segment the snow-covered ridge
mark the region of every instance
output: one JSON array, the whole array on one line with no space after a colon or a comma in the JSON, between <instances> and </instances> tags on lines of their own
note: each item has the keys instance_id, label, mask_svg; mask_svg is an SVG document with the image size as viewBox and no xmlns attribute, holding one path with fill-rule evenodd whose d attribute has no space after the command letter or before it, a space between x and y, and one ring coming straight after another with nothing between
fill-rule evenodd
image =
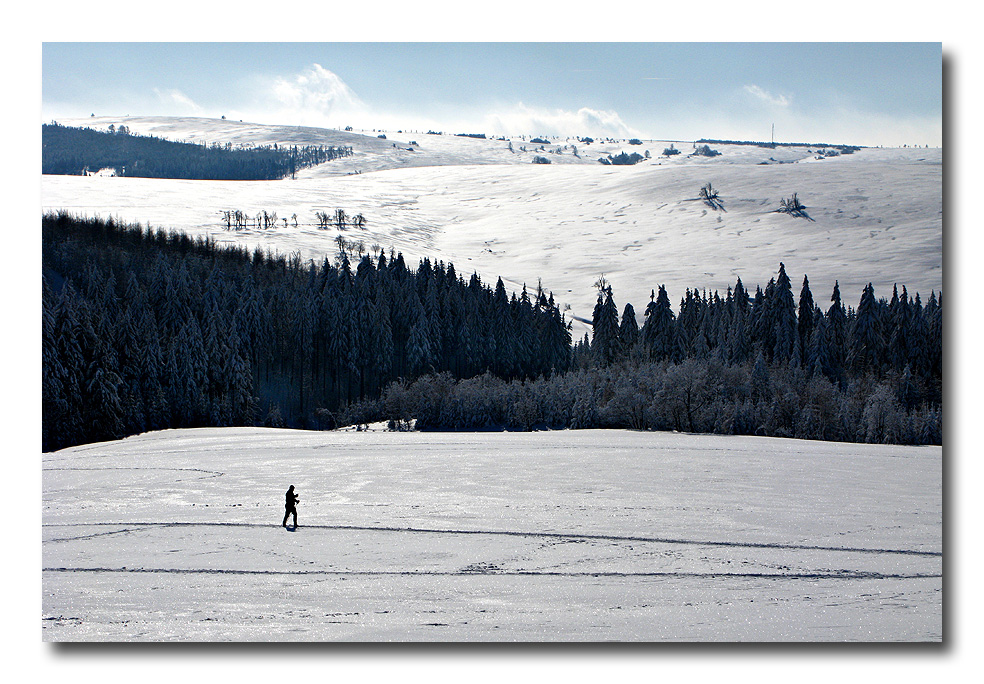
<instances>
[{"instance_id":1,"label":"snow-covered ridge","mask_svg":"<svg viewBox=\"0 0 984 684\"><path fill-rule=\"evenodd\" d=\"M124 124L134 133L209 144L315 144L352 146L354 155L302 171L296 180L263 182L197 181L43 176L43 209L107 216L211 236L220 241L257 246L318 261L336 252L336 230L318 230L313 212L340 209L367 217L366 231L346 230L346 240L403 252L410 264L423 257L454 263L461 274L479 273L488 283L501 275L511 288L535 287L538 280L569 308L568 318L590 319L596 296L593 284L602 273L613 286L617 304L632 303L640 316L652 289L664 283L675 307L688 287L724 292L739 276L749 288L765 284L783 262L796 288L807 273L816 301L823 306L837 279L847 304L855 306L865 284L873 282L877 296L890 296L893 284L906 285L911 295L942 290L942 149L861 149L853 154L818 159L818 148L710 145L722 154L712 158L692 156L693 144L676 142L680 155L660 156L668 141L581 143L575 139L552 139L544 146L514 137L509 141L412 132L350 131L254 124L212 119L161 117L91 117L59 120L60 124L103 129ZM274 211L282 218L298 217L298 227L231 232L224 229L220 212L233 208L247 212ZM630 167L598 164L598 157L649 150L651 158ZM807 208L809 220L775 213L781 200L795 193ZM710 181L720 194L724 209L716 210L697 199L700 188ZM551 159L550 166L530 163L536 154Z\"/></svg>"},{"instance_id":2,"label":"snow-covered ridge","mask_svg":"<svg viewBox=\"0 0 984 684\"><path fill-rule=\"evenodd\" d=\"M746 145L712 145L715 150L727 149L729 154L717 158L689 157L696 145L692 142L648 140L632 145L627 139L612 141L596 140L586 145L575 136L559 137L523 136L474 138L454 131L433 132L404 130L388 131L369 129L338 130L305 126L273 125L228 120L191 117L100 117L58 119L60 125L106 130L124 125L134 134L155 136L178 142L243 146L282 145L318 145L351 146L355 153L355 159L341 160L310 170L309 175L318 176L428 166L449 166L484 164L530 164L535 156L545 157L553 164L597 165L599 156L650 152L650 163L662 164L729 163L787 163L815 159L821 147L780 147L769 149ZM680 151L680 155L662 156L662 151L672 146ZM547 140L547 144L529 142L533 139Z\"/></svg>"}]
</instances>

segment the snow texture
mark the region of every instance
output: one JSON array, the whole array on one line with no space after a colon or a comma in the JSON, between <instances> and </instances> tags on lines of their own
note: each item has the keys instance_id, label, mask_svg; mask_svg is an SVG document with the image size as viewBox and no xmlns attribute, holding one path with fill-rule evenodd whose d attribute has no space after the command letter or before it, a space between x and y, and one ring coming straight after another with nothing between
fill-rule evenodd
<instances>
[{"instance_id":1,"label":"snow texture","mask_svg":"<svg viewBox=\"0 0 984 684\"><path fill-rule=\"evenodd\" d=\"M508 141L411 132L351 132L192 118L144 117L60 120L59 124L100 128L123 124L135 133L203 143L351 145L354 155L300 171L296 180L246 182L165 180L118 177L42 176L42 208L120 219L212 237L221 243L236 243L320 261L337 253L336 230L318 230L314 212L344 209L348 215L364 214L366 230L347 229L345 240L402 252L412 267L423 257L452 263L465 278L475 271L490 285L500 276L513 292L541 281L575 322L576 340L587 330L597 293L593 285L604 273L620 306L627 301L642 312L653 289L664 283L675 309L688 287L723 293L740 277L747 288L764 287L783 261L795 284L808 274L817 302L825 303L837 279L846 304L855 307L864 287L871 281L878 297L889 297L896 282L928 302L930 292L942 289L942 149L862 149L852 154L817 159L822 148L710 145L722 154L714 158L691 156L692 144L676 142L680 155L661 157L666 141L644 141L641 147L622 141L581 144L574 138L553 139L543 147L515 137ZM225 231L220 212L238 209L251 215L274 210L281 219L297 214L298 227ZM648 149L653 157L633 166L599 165L598 157ZM796 193L811 220L777 212L780 201ZM710 182L720 194L721 210L699 200L700 188ZM550 165L531 164L536 155L549 157Z\"/></svg>"},{"instance_id":2,"label":"snow texture","mask_svg":"<svg viewBox=\"0 0 984 684\"><path fill-rule=\"evenodd\" d=\"M244 428L165 431L43 454L42 628L44 641L649 641L942 641L942 449L807 442L783 439L601 431L475 434L294 431ZM938 149L870 149L818 160L817 149L713 145L720 157L690 157L691 144L676 142L681 155L661 157L666 141L580 143L558 138L545 145L411 132L343 131L189 118L94 118L58 122L98 128L124 124L134 133L207 143L352 145L355 154L274 182L184 181L101 176L43 176L42 208L134 221L319 261L335 254L337 230L317 230L314 211L364 214L367 230L345 230L345 239L402 251L409 265L426 256L515 289L541 280L574 319L590 320L600 274L613 285L616 299L643 311L651 290L664 283L674 304L688 287L724 291L740 277L748 288L764 285L783 261L795 284L807 273L817 302L824 303L836 278L850 306L868 282L884 297L895 282L924 297L942 288L942 151ZM232 232L223 229L222 210L298 215L299 226ZM291 483L299 490L298 530L281 528L284 492ZM604 166L598 157L648 149L653 157L632 167ZM796 192L812 221L775 212L781 200ZM709 208L697 195L709 181L720 194L721 209ZM531 164L535 155L549 157L550 165Z\"/></svg>"},{"instance_id":3,"label":"snow texture","mask_svg":"<svg viewBox=\"0 0 984 684\"><path fill-rule=\"evenodd\" d=\"M240 428L165 431L43 455L42 627L44 641L603 641L942 641L942 449L810 442L783 439L605 431L451 434L447 433L323 432ZM298 530L282 528L284 491L293 483L300 497Z\"/></svg>"}]
</instances>

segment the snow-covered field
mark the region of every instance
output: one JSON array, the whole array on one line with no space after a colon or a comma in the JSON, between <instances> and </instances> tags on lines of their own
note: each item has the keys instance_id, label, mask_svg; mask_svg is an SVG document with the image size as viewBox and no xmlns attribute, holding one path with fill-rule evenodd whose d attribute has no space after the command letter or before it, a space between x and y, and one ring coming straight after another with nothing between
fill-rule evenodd
<instances>
[{"instance_id":1,"label":"snow-covered field","mask_svg":"<svg viewBox=\"0 0 984 684\"><path fill-rule=\"evenodd\" d=\"M542 282L568 310L568 319L590 320L596 296L594 284L603 273L613 287L617 304L632 302L640 319L652 290L665 283L675 309L686 288L725 292L740 276L747 287L764 286L783 261L796 289L807 274L817 303L824 306L837 279L846 304L856 306L864 285L873 282L877 296L890 297L895 282L928 301L930 291L942 289L942 149L862 149L854 154L817 159L817 149L711 145L723 154L715 158L690 157L691 143L674 143L683 154L661 158L666 141L594 143L585 147L574 139L552 139L542 152L525 140L502 141L413 133L350 132L214 120L156 117L98 118L60 121L103 129L111 123L128 125L132 132L182 140L241 144L317 144L353 146L355 155L302 171L295 180L256 182L158 180L118 177L42 176L42 208L134 221L289 254L318 261L337 252L337 230L318 230L314 212L340 209L367 217L366 230L346 229L346 240L403 252L411 266L423 257L454 263L460 274L478 273L491 286L500 275L512 291ZM274 211L291 224L274 230L225 231L220 212L237 209L247 212ZM649 150L653 158L633 166L604 166L596 161L602 155ZM796 192L812 220L775 213L780 201ZM724 209L717 212L697 199L700 188L709 181L720 193ZM531 164L534 153L552 159L551 165ZM588 328L576 322L575 338Z\"/></svg>"},{"instance_id":2,"label":"snow-covered field","mask_svg":"<svg viewBox=\"0 0 984 684\"><path fill-rule=\"evenodd\" d=\"M823 443L777 439L602 431L479 434L285 431L256 428L165 431L43 455L42 625L44 641L215 640L475 641L668 640L705 641L940 641L942 637L942 449ZM298 487L300 527L294 532L281 527L284 492L290 483Z\"/></svg>"},{"instance_id":3,"label":"snow-covered field","mask_svg":"<svg viewBox=\"0 0 984 684\"><path fill-rule=\"evenodd\" d=\"M42 627L44 641L189 640L342 641L942 641L942 449L822 443L777 439L597 431L461 434L210 429L153 433L43 455ZM783 261L797 289L806 273L818 305L824 306L836 279L849 306L869 281L885 297L896 282L923 296L942 289L942 151L938 149L863 149L852 155L817 159L817 149L714 145L718 158L688 157L692 144L675 142L682 155L660 157L666 141L582 143L556 138L542 150L527 140L481 140L420 132L341 131L190 118L130 117L59 121L97 128L125 124L133 132L204 143L352 145L355 155L302 171L295 180L264 182L157 180L121 177L42 176L42 209L114 217L318 260L335 253L337 230L317 230L314 211L363 213L368 229L344 231L347 240L402 252L412 266L421 257L453 262L461 275L478 272L489 285L501 275L510 290L542 283L564 305L580 338L595 302L595 282L604 273L619 305L631 301L640 319L651 290L664 283L675 307L687 287L722 292L740 276L747 287L764 286ZM233 232L223 229L222 210L275 211L291 225ZM298 487L300 527L294 532L280 527L287 485ZM653 157L633 167L599 165L600 155L647 151ZM812 220L773 212L795 191ZM720 192L724 210L716 211L696 199L708 181ZM550 166L530 163L535 153L552 159Z\"/></svg>"}]
</instances>

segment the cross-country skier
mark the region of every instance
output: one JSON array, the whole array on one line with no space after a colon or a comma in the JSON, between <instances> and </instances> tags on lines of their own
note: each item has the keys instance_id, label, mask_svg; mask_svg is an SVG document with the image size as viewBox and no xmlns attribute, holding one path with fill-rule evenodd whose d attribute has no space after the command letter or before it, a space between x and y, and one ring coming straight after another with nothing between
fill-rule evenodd
<instances>
[{"instance_id":1,"label":"cross-country skier","mask_svg":"<svg viewBox=\"0 0 984 684\"><path fill-rule=\"evenodd\" d=\"M294 485L291 485L286 493L285 514L282 527L287 527L288 516L293 515L293 525L295 529L297 526L297 518L296 505L299 501L299 497L294 493Z\"/></svg>"}]
</instances>

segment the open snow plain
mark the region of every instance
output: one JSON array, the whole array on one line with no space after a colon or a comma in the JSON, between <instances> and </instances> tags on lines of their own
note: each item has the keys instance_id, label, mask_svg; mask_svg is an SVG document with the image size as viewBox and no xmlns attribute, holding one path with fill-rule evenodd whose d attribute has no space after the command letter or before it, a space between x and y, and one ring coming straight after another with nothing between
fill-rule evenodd
<instances>
[{"instance_id":1,"label":"open snow plain","mask_svg":"<svg viewBox=\"0 0 984 684\"><path fill-rule=\"evenodd\" d=\"M42 624L44 641L128 640L399 641L941 641L942 637L942 449L619 431L468 433L310 432L245 428L165 431L43 454ZM294 532L280 526L287 485L298 487L300 527Z\"/></svg>"},{"instance_id":2,"label":"open snow plain","mask_svg":"<svg viewBox=\"0 0 984 684\"><path fill-rule=\"evenodd\" d=\"M315 211L363 213L367 229L343 231L345 241L402 252L411 268L423 257L452 263L465 278L475 271L491 286L500 275L511 292L542 283L567 310L577 339L588 329L597 293L593 283L604 273L620 307L630 301L640 317L653 290L663 283L675 307L688 288L724 293L740 276L747 288L764 287L783 261L797 291L806 273L816 300L824 309L837 279L846 305L856 306L863 288L871 281L877 296L890 298L893 284L906 285L910 296L920 293L924 303L943 286L943 155L940 149L861 149L853 154L818 159L819 147L766 148L744 145L711 145L722 154L713 158L690 156L691 143L674 143L682 154L662 158L665 141L579 143L575 138L554 138L543 150L521 138L508 141L389 131L386 141L366 133L188 118L149 117L97 118L61 121L66 125L105 128L111 123L127 125L133 132L195 142L245 144L351 145L354 155L301 171L295 180L250 182L166 180L118 177L42 176L42 208L105 217L210 236L221 243L239 244L320 261L337 253L337 229L318 230ZM220 212L239 209L252 216L264 210L275 211L281 220L277 229L225 230ZM601 156L648 151L653 157L634 166L605 166L596 161ZM810 218L793 217L774 211L795 192ZM714 210L698 199L699 189L709 181L720 194L722 209ZM551 159L550 165L531 164L535 154Z\"/></svg>"}]
</instances>

